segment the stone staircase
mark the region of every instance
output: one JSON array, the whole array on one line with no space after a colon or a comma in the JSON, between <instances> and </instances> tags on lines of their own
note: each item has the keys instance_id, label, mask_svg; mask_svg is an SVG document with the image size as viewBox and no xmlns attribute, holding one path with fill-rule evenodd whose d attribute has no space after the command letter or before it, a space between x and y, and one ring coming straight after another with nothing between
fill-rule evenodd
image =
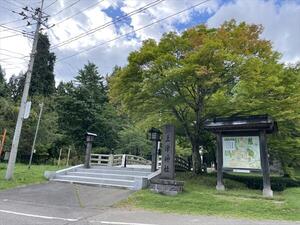
<instances>
[{"instance_id":1,"label":"stone staircase","mask_svg":"<svg viewBox=\"0 0 300 225\"><path fill-rule=\"evenodd\" d=\"M142 168L127 168L121 167L99 166L92 166L91 168L87 169L81 165L73 167L56 172L50 176L48 175L49 180L53 181L74 183L90 185L101 186L109 186L114 187L125 188L133 190L138 190L147 187L149 178L151 175L150 169Z\"/></svg>"}]
</instances>

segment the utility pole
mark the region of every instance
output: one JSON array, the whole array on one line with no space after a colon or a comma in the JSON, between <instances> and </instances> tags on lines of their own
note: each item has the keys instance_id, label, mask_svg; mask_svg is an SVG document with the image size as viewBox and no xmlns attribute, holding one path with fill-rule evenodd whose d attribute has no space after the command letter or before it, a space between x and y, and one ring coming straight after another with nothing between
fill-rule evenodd
<instances>
[{"instance_id":1,"label":"utility pole","mask_svg":"<svg viewBox=\"0 0 300 225\"><path fill-rule=\"evenodd\" d=\"M43 13L42 12L43 8L44 0L42 0L40 9L37 10L38 14L36 29L35 30L34 39L30 56L30 60L28 66L28 70L26 76L23 93L22 96L21 103L18 116L14 134L11 150L7 168L5 179L8 180L12 179L15 165L18 148L21 131L23 122L23 118L29 90L34 61L35 59L36 52L40 29L42 22Z\"/></svg>"},{"instance_id":2,"label":"utility pole","mask_svg":"<svg viewBox=\"0 0 300 225\"><path fill-rule=\"evenodd\" d=\"M34 151L35 147L36 140L39 128L41 118L44 104L43 101L40 105L40 110L38 120L36 129L34 138L32 146L30 158L29 162L28 169L30 169L32 161Z\"/></svg>"},{"instance_id":3,"label":"utility pole","mask_svg":"<svg viewBox=\"0 0 300 225\"><path fill-rule=\"evenodd\" d=\"M62 148L60 148L58 161L57 165L60 166L61 156L62 152Z\"/></svg>"},{"instance_id":4,"label":"utility pole","mask_svg":"<svg viewBox=\"0 0 300 225\"><path fill-rule=\"evenodd\" d=\"M2 139L0 145L0 157L1 157L4 145L6 137L6 133L7 131L5 128L2 136Z\"/></svg>"},{"instance_id":5,"label":"utility pole","mask_svg":"<svg viewBox=\"0 0 300 225\"><path fill-rule=\"evenodd\" d=\"M68 151L67 159L66 164L66 166L69 166L69 160L70 156L71 146L69 146Z\"/></svg>"}]
</instances>

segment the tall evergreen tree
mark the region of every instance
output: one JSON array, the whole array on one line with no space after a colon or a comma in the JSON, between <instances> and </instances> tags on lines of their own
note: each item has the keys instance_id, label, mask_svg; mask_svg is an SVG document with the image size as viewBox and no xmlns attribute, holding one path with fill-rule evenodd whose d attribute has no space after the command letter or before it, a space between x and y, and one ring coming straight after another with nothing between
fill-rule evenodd
<instances>
[{"instance_id":1,"label":"tall evergreen tree","mask_svg":"<svg viewBox=\"0 0 300 225\"><path fill-rule=\"evenodd\" d=\"M12 75L9 80L7 85L9 94L13 101L15 101L15 102L21 98L24 87L25 79L25 75L22 73L21 72L18 76Z\"/></svg>"},{"instance_id":2,"label":"tall evergreen tree","mask_svg":"<svg viewBox=\"0 0 300 225\"><path fill-rule=\"evenodd\" d=\"M57 89L57 105L58 119L60 128L69 138L72 143L79 149L82 147L83 140L85 132L89 131L97 133L98 136L94 144L96 146L106 147L110 149L115 147L116 143L116 136L120 128L121 124L115 110L108 102L106 86L103 84L104 78L98 72L95 64L89 63L88 62L75 78L75 80L67 83L60 83Z\"/></svg>"},{"instance_id":3,"label":"tall evergreen tree","mask_svg":"<svg viewBox=\"0 0 300 225\"><path fill-rule=\"evenodd\" d=\"M0 64L0 97L4 97L7 96L8 92L7 94L8 91L6 82L5 77L5 73Z\"/></svg>"},{"instance_id":4,"label":"tall evergreen tree","mask_svg":"<svg viewBox=\"0 0 300 225\"><path fill-rule=\"evenodd\" d=\"M54 65L56 58L54 53L50 52L50 43L47 35L45 34L40 33L38 42L37 47L37 51L35 59L32 73L32 77L30 89L30 96L37 95L49 96L54 93L55 89L54 69Z\"/></svg>"}]
</instances>

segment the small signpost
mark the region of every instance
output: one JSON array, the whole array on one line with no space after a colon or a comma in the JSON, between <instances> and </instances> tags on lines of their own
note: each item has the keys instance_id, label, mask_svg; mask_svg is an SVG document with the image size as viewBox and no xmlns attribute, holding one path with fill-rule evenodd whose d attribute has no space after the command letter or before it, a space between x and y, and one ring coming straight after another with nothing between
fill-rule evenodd
<instances>
[{"instance_id":1,"label":"small signpost","mask_svg":"<svg viewBox=\"0 0 300 225\"><path fill-rule=\"evenodd\" d=\"M223 183L223 171L242 172L250 173L250 172L255 171L262 172L263 176L263 196L268 197L273 197L273 192L271 189L268 154L266 142L266 134L277 131L277 123L272 118L267 115L260 115L256 116L231 117L223 118L217 118L205 121L205 128L210 131L216 134L217 138L217 183L216 190L225 190L225 187Z\"/></svg>"}]
</instances>

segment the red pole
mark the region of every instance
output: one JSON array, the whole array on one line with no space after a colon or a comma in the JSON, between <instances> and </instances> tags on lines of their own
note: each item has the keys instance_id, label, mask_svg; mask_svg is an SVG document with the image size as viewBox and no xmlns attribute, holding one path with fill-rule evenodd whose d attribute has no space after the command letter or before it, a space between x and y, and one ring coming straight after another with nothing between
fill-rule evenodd
<instances>
[{"instance_id":1,"label":"red pole","mask_svg":"<svg viewBox=\"0 0 300 225\"><path fill-rule=\"evenodd\" d=\"M6 134L7 130L5 128L2 136L2 139L0 145L0 155L1 157L2 153L5 141L6 137Z\"/></svg>"}]
</instances>

